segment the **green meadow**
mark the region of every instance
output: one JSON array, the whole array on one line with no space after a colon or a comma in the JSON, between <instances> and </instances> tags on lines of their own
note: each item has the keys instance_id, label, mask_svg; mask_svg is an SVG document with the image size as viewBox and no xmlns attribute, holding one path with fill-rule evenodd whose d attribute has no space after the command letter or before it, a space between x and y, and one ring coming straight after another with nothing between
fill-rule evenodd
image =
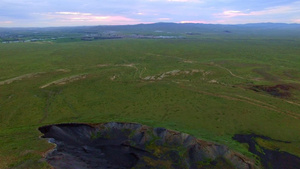
<instances>
[{"instance_id":1,"label":"green meadow","mask_svg":"<svg viewBox=\"0 0 300 169\"><path fill-rule=\"evenodd\" d=\"M271 141L261 141L262 146L288 152L300 157L300 38L273 38L256 36L255 38L227 37L212 36L208 37L192 37L185 39L126 39L102 40L87 42L47 42L0 44L0 168L51 168L42 158L54 145L39 137L38 127L50 124L75 122L94 123L117 121L118 122L135 122L157 127L163 127L191 134L199 138L223 144L250 157L255 158L248 150L246 146L231 139L235 134L248 133L253 133L270 137L276 140L287 141L291 143ZM289 86L287 90L280 88L276 91L262 90L256 86L275 86L282 85ZM278 96L276 92L286 94Z\"/></svg>"}]
</instances>

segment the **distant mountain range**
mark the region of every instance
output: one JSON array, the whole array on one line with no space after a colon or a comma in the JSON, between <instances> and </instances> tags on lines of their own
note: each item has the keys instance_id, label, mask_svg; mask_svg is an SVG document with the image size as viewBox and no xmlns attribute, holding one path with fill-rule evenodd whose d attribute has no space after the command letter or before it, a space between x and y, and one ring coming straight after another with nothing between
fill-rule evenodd
<instances>
[{"instance_id":1,"label":"distant mountain range","mask_svg":"<svg viewBox=\"0 0 300 169\"><path fill-rule=\"evenodd\" d=\"M64 34L62 35L71 34L91 34L103 32L120 32L124 34L160 35L187 35L199 35L201 34L212 35L216 34L221 35L229 35L258 36L278 36L282 37L286 36L293 37L300 37L300 24L271 23L258 23L229 25L215 24L205 24L183 23L185 24L177 23L155 23L151 24L126 25L112 26L88 26L66 27L59 27L37 28L0 28L0 35L5 33L16 34L27 34L31 33L48 34Z\"/></svg>"}]
</instances>

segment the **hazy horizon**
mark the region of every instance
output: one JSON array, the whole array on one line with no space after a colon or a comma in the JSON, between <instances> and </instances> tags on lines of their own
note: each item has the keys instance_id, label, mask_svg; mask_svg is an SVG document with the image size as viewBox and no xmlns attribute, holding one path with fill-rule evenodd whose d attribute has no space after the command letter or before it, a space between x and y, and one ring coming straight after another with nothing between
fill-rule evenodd
<instances>
[{"instance_id":1,"label":"hazy horizon","mask_svg":"<svg viewBox=\"0 0 300 169\"><path fill-rule=\"evenodd\" d=\"M25 27L20 26L8 27L1 27L0 25L0 28L5 29L19 29L42 28L64 28L81 27L87 27L108 26L130 26L143 25L160 24L193 24L210 25L221 25L228 26L241 25L245 25L258 24L256 25L262 24L260 25L267 24L276 24L293 25L299 25L300 27L300 23L276 23L270 22L252 23L234 24L223 24L205 23L184 23L166 22L155 22L153 23L141 23L133 24L115 25L86 25L62 26L27 26L29 27L23 26Z\"/></svg>"},{"instance_id":2,"label":"hazy horizon","mask_svg":"<svg viewBox=\"0 0 300 169\"><path fill-rule=\"evenodd\" d=\"M244 2L236 0L216 0L212 1L204 0L126 0L122 1L110 0L103 2L92 0L81 1L79 0L26 0L0 0L0 27L55 27L78 26L120 25L126 25L145 24L162 22L173 23L192 23L215 24L236 24L259 23L300 23L300 1L286 0L277 0L264 2L257 0L253 0L249 2Z\"/></svg>"}]
</instances>

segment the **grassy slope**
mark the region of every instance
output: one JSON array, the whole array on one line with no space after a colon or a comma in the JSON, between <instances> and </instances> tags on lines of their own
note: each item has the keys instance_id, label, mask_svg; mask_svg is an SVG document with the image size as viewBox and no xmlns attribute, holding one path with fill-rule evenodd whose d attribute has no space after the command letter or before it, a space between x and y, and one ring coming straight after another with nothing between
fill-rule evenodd
<instances>
[{"instance_id":1,"label":"grassy slope","mask_svg":"<svg viewBox=\"0 0 300 169\"><path fill-rule=\"evenodd\" d=\"M189 133L201 138L225 144L237 150L247 154L245 147L231 140L232 136L237 133L247 133L252 132L285 141L291 141L291 144L274 144L280 149L300 156L299 145L300 147L300 124L298 119L289 115L291 112L299 118L300 106L295 104L291 104L282 99L244 89L250 84L261 84L300 83L300 75L299 40L289 41L284 39L273 41L262 39L243 40L233 39L217 39L175 40L109 40L93 42L62 43L56 44L44 43L0 44L0 82L12 78L31 73L47 72L43 74L0 86L0 168L10 167L33 168L48 167L45 163L38 162L40 156L52 146L45 141L38 138L39 134L37 127L47 124L69 122L97 122L120 121L137 122L153 126L165 127ZM199 69L209 73L205 75L201 72L188 75L171 76L155 82L145 81L138 78L155 75L176 69L185 70ZM86 78L63 85L55 85L42 89L38 87L59 79L84 73L88 74ZM294 96L287 100L300 104L300 92L293 89ZM261 69L260 74L252 69ZM219 83L208 83L214 79ZM69 71L56 71L62 68ZM260 81L252 80L260 77ZM132 63L133 67L125 66ZM230 74L228 70L232 72L236 77ZM110 80L114 75L116 80ZM268 78L272 75L277 78Z\"/></svg>"}]
</instances>

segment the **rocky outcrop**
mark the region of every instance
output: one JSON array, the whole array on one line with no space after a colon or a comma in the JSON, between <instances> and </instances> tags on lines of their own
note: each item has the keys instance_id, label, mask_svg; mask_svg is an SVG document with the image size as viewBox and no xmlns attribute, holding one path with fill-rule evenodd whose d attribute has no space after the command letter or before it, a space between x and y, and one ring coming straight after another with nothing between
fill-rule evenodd
<instances>
[{"instance_id":1,"label":"rocky outcrop","mask_svg":"<svg viewBox=\"0 0 300 169\"><path fill-rule=\"evenodd\" d=\"M231 150L225 146L201 140L187 134L161 128L154 128L139 124L133 123L122 123L110 122L112 123L90 124L60 124L41 127L38 129L44 134L42 138L48 138L50 142L57 144L56 149L47 155L46 160L55 168L134 168L176 168L180 169L185 168L227 168L248 169L257 168L252 160L238 153Z\"/></svg>"},{"instance_id":2,"label":"rocky outcrop","mask_svg":"<svg viewBox=\"0 0 300 169\"><path fill-rule=\"evenodd\" d=\"M152 76L148 76L142 79L148 81L162 80L167 77L173 76L184 75L192 75L192 74L201 72L203 75L204 76L208 75L211 72L206 72L203 70L194 69L192 70L174 70L166 72Z\"/></svg>"}]
</instances>

